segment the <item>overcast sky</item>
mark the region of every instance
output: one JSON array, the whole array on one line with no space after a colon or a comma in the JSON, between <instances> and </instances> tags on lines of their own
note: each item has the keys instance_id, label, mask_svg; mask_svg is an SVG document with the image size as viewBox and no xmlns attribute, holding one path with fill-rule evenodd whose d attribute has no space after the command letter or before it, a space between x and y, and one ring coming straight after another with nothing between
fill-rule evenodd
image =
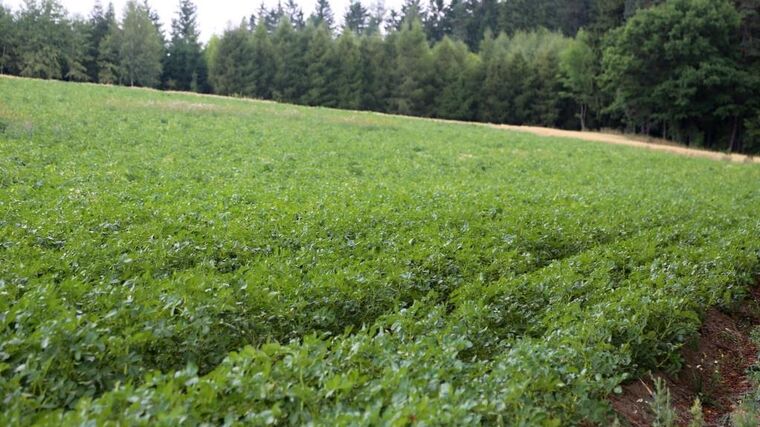
<instances>
[{"instance_id":1,"label":"overcast sky","mask_svg":"<svg viewBox=\"0 0 760 427\"><path fill-rule=\"evenodd\" d=\"M232 0L195 0L198 10L198 18L201 34L201 38L204 42L214 33L221 34L229 23L237 25L243 17L247 17L258 9L261 0L238 1ZM163 21L165 30L169 31L171 19L175 16L179 0L149 0L149 4L157 10ZM96 0L58 0L70 13L88 16ZM329 0L337 21L340 21L351 0ZM304 10L305 16L309 15L312 10L316 0L296 0ZM10 6L15 12L24 0L0 0L3 5ZM386 9L397 8L402 4L404 0L384 0ZM117 12L117 16L121 17L121 10L128 0L113 0ZM363 3L367 8L378 0L364 0ZM277 4L277 0L263 0L270 7ZM104 5L108 5L108 0L100 0Z\"/></svg>"}]
</instances>

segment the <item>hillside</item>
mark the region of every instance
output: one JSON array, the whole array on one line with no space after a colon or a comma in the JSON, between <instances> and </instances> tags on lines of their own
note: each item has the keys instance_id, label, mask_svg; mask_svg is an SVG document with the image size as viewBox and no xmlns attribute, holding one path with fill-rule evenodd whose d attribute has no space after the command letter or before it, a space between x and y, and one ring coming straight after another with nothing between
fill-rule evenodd
<instances>
[{"instance_id":1,"label":"hillside","mask_svg":"<svg viewBox=\"0 0 760 427\"><path fill-rule=\"evenodd\" d=\"M110 421L124 425L245 423L255 425L573 425L588 421L606 426L614 416L607 399L626 380L652 370L679 368L681 347L693 338L710 307L729 307L746 297L760 270L760 165L724 162L563 138L547 138L483 126L235 99L60 82L0 78L0 425L77 425Z\"/></svg>"}]
</instances>

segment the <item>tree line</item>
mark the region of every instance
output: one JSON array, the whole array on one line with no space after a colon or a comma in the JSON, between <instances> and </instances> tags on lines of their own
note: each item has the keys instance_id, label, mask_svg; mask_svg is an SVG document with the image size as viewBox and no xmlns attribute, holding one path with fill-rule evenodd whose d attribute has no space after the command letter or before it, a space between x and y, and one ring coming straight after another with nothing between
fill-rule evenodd
<instances>
[{"instance_id":1,"label":"tree line","mask_svg":"<svg viewBox=\"0 0 760 427\"><path fill-rule=\"evenodd\" d=\"M0 72L31 77L97 82L260 98L310 105L375 111L460 120L548 126L569 129L610 128L678 141L695 147L760 153L760 0L448 0L409 0L398 10L387 10L379 3L369 6L353 0L338 24L328 0L319 0L308 18L294 0L287 0L272 8L262 7L204 45L199 40L196 9L191 0L180 0L177 13L167 34L148 2L129 1L120 17L116 16L112 3L104 8L98 1L87 19L69 15L56 0L28 0L16 13L0 6Z\"/></svg>"}]
</instances>

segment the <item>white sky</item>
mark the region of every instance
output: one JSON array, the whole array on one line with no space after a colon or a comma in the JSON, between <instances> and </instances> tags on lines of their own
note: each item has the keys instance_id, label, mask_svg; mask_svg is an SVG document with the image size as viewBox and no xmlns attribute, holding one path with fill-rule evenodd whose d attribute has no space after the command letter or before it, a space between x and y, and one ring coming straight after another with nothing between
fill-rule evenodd
<instances>
[{"instance_id":1,"label":"white sky","mask_svg":"<svg viewBox=\"0 0 760 427\"><path fill-rule=\"evenodd\" d=\"M198 10L198 19L201 35L201 40L207 41L213 33L221 34L230 22L237 26L243 17L247 17L257 11L262 0L241 1L229 0L194 0ZM169 33L171 20L175 17L178 6L180 0L148 0L153 9L157 10L164 23L164 30ZM78 14L87 18L96 0L58 0L71 14ZM337 22L340 22L351 0L329 0ZM295 0L304 10L305 17L311 13L316 0ZM24 0L0 0L0 3L11 7L15 12ZM383 0L386 9L399 8L404 0ZM122 9L128 0L113 0L117 13L117 17L121 17ZM277 0L263 0L269 8L277 4ZM363 0L362 3L368 8L378 0ZM100 0L104 7L108 4L108 0Z\"/></svg>"}]
</instances>

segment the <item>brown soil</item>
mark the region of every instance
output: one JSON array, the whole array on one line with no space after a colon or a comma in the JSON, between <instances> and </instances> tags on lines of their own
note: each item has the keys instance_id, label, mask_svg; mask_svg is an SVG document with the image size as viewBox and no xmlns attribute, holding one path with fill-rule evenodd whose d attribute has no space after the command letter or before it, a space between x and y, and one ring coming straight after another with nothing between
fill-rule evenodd
<instances>
[{"instance_id":1,"label":"brown soil","mask_svg":"<svg viewBox=\"0 0 760 427\"><path fill-rule=\"evenodd\" d=\"M499 125L492 125L498 128L531 133L540 136L572 138L604 143L637 147L695 157L706 158L716 160L727 160L737 162L760 163L760 157L755 157L732 153L724 153L690 148L678 145L662 140L649 139L641 140L631 136L613 133L591 132L571 131L548 128L527 126Z\"/></svg>"},{"instance_id":2,"label":"brown soil","mask_svg":"<svg viewBox=\"0 0 760 427\"><path fill-rule=\"evenodd\" d=\"M760 288L756 288L749 299L737 309L728 314L713 308L707 314L697 339L683 348L682 353L684 364L679 373L672 375L660 372L634 380L623 386L623 394L610 396L610 400L613 408L623 422L635 427L651 426L654 417L650 408L654 387L652 377L661 377L671 393L671 402L679 417L679 425L687 425L690 420L689 409L697 397L702 402L705 421L708 426L726 425L727 417L736 407L737 403L752 387L746 375L747 369L757 361L757 350L750 340L749 333L754 326L760 325L760 312L758 303L760 299Z\"/></svg>"}]
</instances>

